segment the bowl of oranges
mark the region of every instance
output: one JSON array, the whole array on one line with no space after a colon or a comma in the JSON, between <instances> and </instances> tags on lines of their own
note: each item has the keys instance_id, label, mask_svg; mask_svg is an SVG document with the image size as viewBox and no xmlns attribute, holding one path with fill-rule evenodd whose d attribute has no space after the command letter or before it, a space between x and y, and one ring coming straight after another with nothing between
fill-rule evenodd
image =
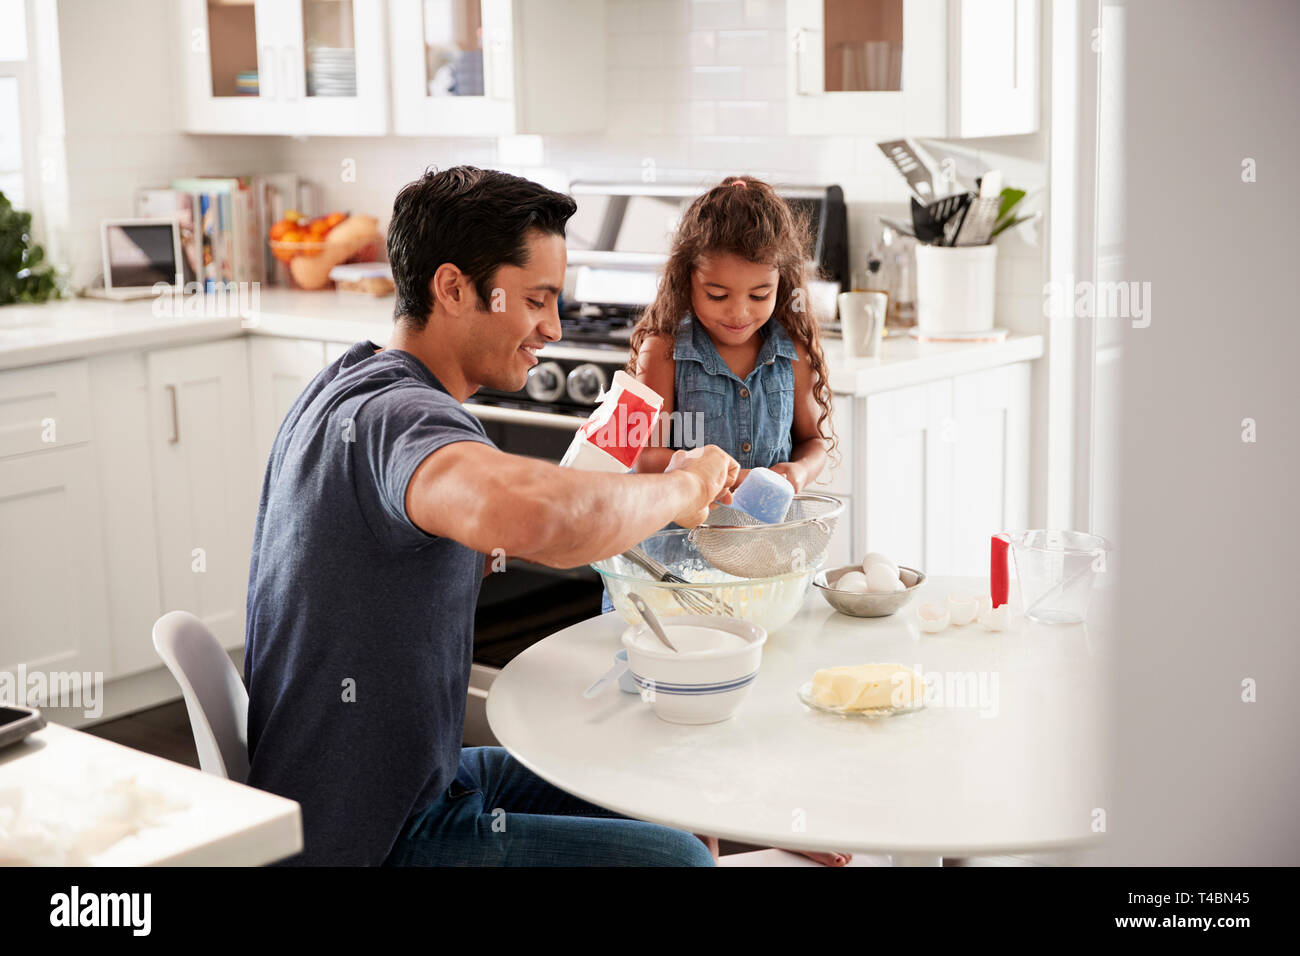
<instances>
[{"instance_id":1,"label":"bowl of oranges","mask_svg":"<svg viewBox=\"0 0 1300 956\"><path fill-rule=\"evenodd\" d=\"M342 263L372 261L382 256L384 240L378 231L378 221L375 217L335 212L312 218L291 210L269 229L269 244L276 259L284 265L288 283L291 287L303 290L317 290L332 287L329 271Z\"/></svg>"}]
</instances>

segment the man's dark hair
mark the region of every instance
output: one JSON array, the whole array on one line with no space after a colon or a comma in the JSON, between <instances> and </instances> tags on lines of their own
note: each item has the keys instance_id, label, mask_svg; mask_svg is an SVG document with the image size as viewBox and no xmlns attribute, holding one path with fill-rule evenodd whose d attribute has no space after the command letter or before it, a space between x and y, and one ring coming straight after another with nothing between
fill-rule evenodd
<instances>
[{"instance_id":1,"label":"man's dark hair","mask_svg":"<svg viewBox=\"0 0 1300 956\"><path fill-rule=\"evenodd\" d=\"M566 221L576 212L574 199L526 179L506 173L458 165L441 172L430 170L420 179L405 186L396 197L387 237L387 249L396 289L395 319L406 318L412 325L422 329L432 308L431 278L444 262L455 265L472 280L483 310L489 306L493 278L501 265L523 266L527 261L526 234L534 229L564 237Z\"/></svg>"}]
</instances>

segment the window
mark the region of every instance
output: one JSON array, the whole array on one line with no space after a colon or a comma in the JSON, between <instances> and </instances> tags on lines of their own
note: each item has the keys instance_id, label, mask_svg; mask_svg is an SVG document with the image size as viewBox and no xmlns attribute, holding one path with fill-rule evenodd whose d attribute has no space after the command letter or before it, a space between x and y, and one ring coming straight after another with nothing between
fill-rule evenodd
<instances>
[{"instance_id":1,"label":"window","mask_svg":"<svg viewBox=\"0 0 1300 956\"><path fill-rule=\"evenodd\" d=\"M25 0L0 0L0 189L15 207L29 209L33 203L34 183L25 173L31 173L32 145L29 126L30 112L24 102L30 94Z\"/></svg>"}]
</instances>

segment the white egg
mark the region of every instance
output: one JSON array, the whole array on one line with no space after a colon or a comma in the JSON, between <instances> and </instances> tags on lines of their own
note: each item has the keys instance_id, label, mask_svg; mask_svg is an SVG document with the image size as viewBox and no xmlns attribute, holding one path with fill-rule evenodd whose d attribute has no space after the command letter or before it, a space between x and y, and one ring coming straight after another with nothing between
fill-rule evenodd
<instances>
[{"instance_id":1,"label":"white egg","mask_svg":"<svg viewBox=\"0 0 1300 956\"><path fill-rule=\"evenodd\" d=\"M892 569L896 577L899 570L897 564L887 556L881 553L876 552L872 552L863 557L862 566L864 573L869 572L870 568L875 565L885 565Z\"/></svg>"},{"instance_id":2,"label":"white egg","mask_svg":"<svg viewBox=\"0 0 1300 956\"><path fill-rule=\"evenodd\" d=\"M849 571L844 574L836 581L834 586L836 590L858 593L864 593L868 591L868 577L860 571Z\"/></svg>"},{"instance_id":3,"label":"white egg","mask_svg":"<svg viewBox=\"0 0 1300 956\"><path fill-rule=\"evenodd\" d=\"M903 589L903 586L896 570L886 564L873 564L867 570L865 576L867 590L875 592L890 592Z\"/></svg>"}]
</instances>

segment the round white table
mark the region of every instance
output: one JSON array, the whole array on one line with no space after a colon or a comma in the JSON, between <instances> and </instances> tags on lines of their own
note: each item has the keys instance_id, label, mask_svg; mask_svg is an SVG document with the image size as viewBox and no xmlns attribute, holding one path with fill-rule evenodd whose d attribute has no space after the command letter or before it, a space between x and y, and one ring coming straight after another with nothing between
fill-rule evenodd
<instances>
[{"instance_id":1,"label":"round white table","mask_svg":"<svg viewBox=\"0 0 1300 956\"><path fill-rule=\"evenodd\" d=\"M584 699L582 692L612 665L626 622L614 612L559 631L524 651L504 668L491 687L486 712L492 731L511 754L544 779L586 800L635 818L737 841L792 849L889 854L896 865L937 865L943 856L978 856L1075 848L1094 840L1105 805L1103 651L1099 625L1049 626L1013 615L1008 631L990 632L975 624L926 635L914 615L919 604L959 590L987 593L987 581L963 578L928 579L907 607L888 618L860 619L838 614L812 589L796 619L768 637L758 677L734 717L712 725L675 725L656 718L649 704L611 684L599 697ZM900 662L927 676L927 708L910 714L872 720L816 712L799 701L796 691L818 668L872 662Z\"/></svg>"}]
</instances>

